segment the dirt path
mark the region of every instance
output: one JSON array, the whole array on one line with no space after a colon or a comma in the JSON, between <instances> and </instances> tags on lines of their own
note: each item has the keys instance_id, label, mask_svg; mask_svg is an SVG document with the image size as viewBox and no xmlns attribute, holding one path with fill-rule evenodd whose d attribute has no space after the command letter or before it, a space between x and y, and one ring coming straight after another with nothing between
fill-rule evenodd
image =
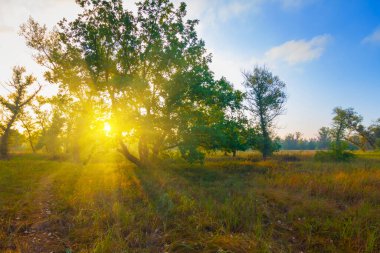
<instances>
[{"instance_id":1,"label":"dirt path","mask_svg":"<svg viewBox=\"0 0 380 253\"><path fill-rule=\"evenodd\" d=\"M36 197L28 204L32 206L26 212L22 210L17 214L15 224L16 230L14 235L14 244L19 252L26 253L33 253L37 252L42 253L49 253L70 252L68 243L63 240L62 237L65 225L59 216L55 212L54 196L52 192L52 187L56 178L58 173L56 172L41 179L39 183L39 186L33 194Z\"/></svg>"}]
</instances>

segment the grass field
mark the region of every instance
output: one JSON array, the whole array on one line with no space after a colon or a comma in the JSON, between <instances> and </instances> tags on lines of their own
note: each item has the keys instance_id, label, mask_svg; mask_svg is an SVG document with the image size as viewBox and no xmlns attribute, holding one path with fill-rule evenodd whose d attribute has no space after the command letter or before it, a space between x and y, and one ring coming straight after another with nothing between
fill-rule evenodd
<instances>
[{"instance_id":1,"label":"grass field","mask_svg":"<svg viewBox=\"0 0 380 253\"><path fill-rule=\"evenodd\" d=\"M165 162L150 170L140 170L118 158L92 162L85 166L65 162L53 161L43 157L20 154L9 161L0 161L0 252L220 252L380 252L380 153L360 154L355 161L348 163L322 163L313 161L312 153L283 152L269 161L260 161L255 154L244 154L239 158L217 156L209 157L203 165L190 165L175 160Z\"/></svg>"}]
</instances>

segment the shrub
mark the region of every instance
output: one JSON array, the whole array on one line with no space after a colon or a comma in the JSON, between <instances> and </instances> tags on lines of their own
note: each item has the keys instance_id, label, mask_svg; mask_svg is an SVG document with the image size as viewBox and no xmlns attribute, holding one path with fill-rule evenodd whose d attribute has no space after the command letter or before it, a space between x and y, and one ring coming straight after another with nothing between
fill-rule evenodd
<instances>
[{"instance_id":1,"label":"shrub","mask_svg":"<svg viewBox=\"0 0 380 253\"><path fill-rule=\"evenodd\" d=\"M328 151L319 151L315 153L314 159L317 161L325 162L332 161L339 161L346 162L350 161L355 158L355 154L351 153L353 152L342 151L344 152Z\"/></svg>"}]
</instances>

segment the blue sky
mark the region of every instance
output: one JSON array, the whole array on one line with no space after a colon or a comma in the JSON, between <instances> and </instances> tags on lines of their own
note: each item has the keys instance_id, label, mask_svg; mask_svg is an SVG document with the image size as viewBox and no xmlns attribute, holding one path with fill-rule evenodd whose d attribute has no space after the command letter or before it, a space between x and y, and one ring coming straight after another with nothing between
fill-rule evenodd
<instances>
[{"instance_id":1,"label":"blue sky","mask_svg":"<svg viewBox=\"0 0 380 253\"><path fill-rule=\"evenodd\" d=\"M265 65L274 73L287 83L287 92L289 96L286 113L278 121L278 132L281 136L290 132L300 131L307 137L315 137L319 128L330 124L332 109L336 106L353 107L364 116L367 125L380 116L380 1L346 0L187 0L190 18L200 18L199 34L206 42L207 47L214 57L212 67L217 77L225 76L239 89L243 80L242 71L252 69L256 64ZM56 23L62 16L73 17L78 10L73 0L31 0L27 1L17 0L10 1L0 0L0 82L9 81L12 65L24 65L32 72L40 75L41 69L32 62L30 50L26 48L23 41L17 34L19 24L25 21L29 15L50 26ZM47 86L44 91L47 94L54 92L54 88ZM133 9L133 1L125 1L126 5Z\"/></svg>"}]
</instances>

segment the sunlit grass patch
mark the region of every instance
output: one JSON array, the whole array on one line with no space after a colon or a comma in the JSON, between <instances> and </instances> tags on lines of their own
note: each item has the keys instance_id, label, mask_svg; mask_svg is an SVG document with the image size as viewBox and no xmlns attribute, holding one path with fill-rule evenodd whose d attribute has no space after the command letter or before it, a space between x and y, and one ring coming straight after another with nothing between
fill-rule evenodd
<instances>
[{"instance_id":1,"label":"sunlit grass patch","mask_svg":"<svg viewBox=\"0 0 380 253\"><path fill-rule=\"evenodd\" d=\"M360 155L356 161L351 163L318 163L307 155L295 161L276 159L256 162L243 156L239 159L211 159L203 165L189 165L178 160L156 164L155 168L142 170L123 162L112 161L111 156L104 161L95 160L86 165L71 163L65 163L27 156L1 162L0 177L0 201L5 204L0 207L2 249L18 250L22 248L20 237L25 229L39 225L30 218L39 210L38 202L48 186L51 214L41 227L58 232L62 242L73 252L263 252L378 252L380 245L379 229L380 225L379 186L380 182L379 165L376 159L367 159Z\"/></svg>"}]
</instances>

